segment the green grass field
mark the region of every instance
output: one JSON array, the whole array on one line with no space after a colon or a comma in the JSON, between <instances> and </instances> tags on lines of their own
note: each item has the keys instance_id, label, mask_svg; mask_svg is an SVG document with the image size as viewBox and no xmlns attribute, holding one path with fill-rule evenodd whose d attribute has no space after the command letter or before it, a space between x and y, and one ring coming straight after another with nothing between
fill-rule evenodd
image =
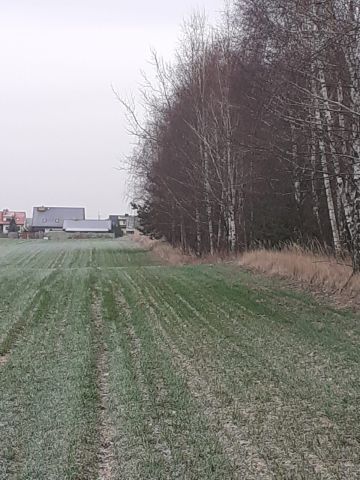
<instances>
[{"instance_id":1,"label":"green grass field","mask_svg":"<svg viewBox=\"0 0 360 480\"><path fill-rule=\"evenodd\" d=\"M360 479L360 316L322 305L308 295L286 290L277 282L246 273L233 265L172 267L164 265L126 239L117 240L43 241L0 241L0 479L62 480L123 479L222 479Z\"/></svg>"}]
</instances>

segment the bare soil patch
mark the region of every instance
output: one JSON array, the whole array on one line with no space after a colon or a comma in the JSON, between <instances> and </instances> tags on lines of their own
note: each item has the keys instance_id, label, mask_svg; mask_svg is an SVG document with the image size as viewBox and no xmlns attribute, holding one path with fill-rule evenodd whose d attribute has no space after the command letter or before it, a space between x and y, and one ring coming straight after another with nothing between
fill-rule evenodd
<instances>
[{"instance_id":1,"label":"bare soil patch","mask_svg":"<svg viewBox=\"0 0 360 480\"><path fill-rule=\"evenodd\" d=\"M0 355L0 367L4 365L8 362L10 355L11 354L7 353L3 355Z\"/></svg>"}]
</instances>

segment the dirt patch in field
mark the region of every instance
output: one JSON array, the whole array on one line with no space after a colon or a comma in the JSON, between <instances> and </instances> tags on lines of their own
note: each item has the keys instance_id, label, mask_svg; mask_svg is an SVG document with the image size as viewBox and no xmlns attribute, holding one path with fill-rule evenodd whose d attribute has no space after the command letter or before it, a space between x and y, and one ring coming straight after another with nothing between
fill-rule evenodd
<instances>
[{"instance_id":1,"label":"dirt patch in field","mask_svg":"<svg viewBox=\"0 0 360 480\"><path fill-rule=\"evenodd\" d=\"M97 362L96 366L97 370L97 381L100 404L100 412L98 429L99 431L100 443L98 477L99 480L109 480L113 478L112 473L113 469L112 467L114 460L113 444L114 432L109 414L109 385L108 378L109 374L107 350L103 340L103 327L104 329L101 307L101 302L99 293L95 290L93 294L92 305L92 314L97 336L98 348Z\"/></svg>"},{"instance_id":2,"label":"dirt patch in field","mask_svg":"<svg viewBox=\"0 0 360 480\"><path fill-rule=\"evenodd\" d=\"M8 362L10 355L8 352L7 354L1 355L0 356L0 367L5 365Z\"/></svg>"}]
</instances>

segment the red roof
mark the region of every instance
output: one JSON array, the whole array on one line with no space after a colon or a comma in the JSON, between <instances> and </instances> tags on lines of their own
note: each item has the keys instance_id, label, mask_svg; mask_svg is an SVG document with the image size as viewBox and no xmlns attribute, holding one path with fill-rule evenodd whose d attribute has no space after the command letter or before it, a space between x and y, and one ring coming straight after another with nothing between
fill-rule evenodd
<instances>
[{"instance_id":1,"label":"red roof","mask_svg":"<svg viewBox=\"0 0 360 480\"><path fill-rule=\"evenodd\" d=\"M6 225L10 224L10 222L11 218L15 218L16 224L19 225L25 225L26 221L26 213L24 212L20 212L5 210L1 211L0 212L0 225Z\"/></svg>"}]
</instances>

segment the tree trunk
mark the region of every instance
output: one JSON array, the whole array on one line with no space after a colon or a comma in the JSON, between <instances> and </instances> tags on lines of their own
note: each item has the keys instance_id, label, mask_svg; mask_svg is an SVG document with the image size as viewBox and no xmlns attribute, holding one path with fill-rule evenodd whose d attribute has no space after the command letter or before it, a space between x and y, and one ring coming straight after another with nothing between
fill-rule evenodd
<instances>
[{"instance_id":1,"label":"tree trunk","mask_svg":"<svg viewBox=\"0 0 360 480\"><path fill-rule=\"evenodd\" d=\"M349 182L344 182L341 172L339 161L335 157L334 165L337 181L337 188L344 210L345 220L348 232L349 232L351 241L353 240L354 230L354 209L349 200ZM343 161L347 163L348 153L347 143L344 137L346 130L345 118L341 108L339 111L339 119L340 135L342 131L341 149ZM338 102L343 105L344 99L342 81L340 79L339 81L337 90ZM346 231L342 234L346 237Z\"/></svg>"},{"instance_id":2,"label":"tree trunk","mask_svg":"<svg viewBox=\"0 0 360 480\"><path fill-rule=\"evenodd\" d=\"M312 197L313 211L318 227L320 235L322 241L324 241L324 238L322 224L320 216L320 207L319 198L317 190L316 179L317 164L316 157L316 152L315 135L312 130L312 136L310 148L310 155L312 168L311 175L311 185Z\"/></svg>"},{"instance_id":3,"label":"tree trunk","mask_svg":"<svg viewBox=\"0 0 360 480\"><path fill-rule=\"evenodd\" d=\"M292 149L293 165L294 187L294 197L296 205L299 226L300 232L302 229L302 218L301 211L302 199L301 186L300 171L298 155L298 147L296 142L295 133L295 127L292 121L290 126L291 130Z\"/></svg>"},{"instance_id":4,"label":"tree trunk","mask_svg":"<svg viewBox=\"0 0 360 480\"><path fill-rule=\"evenodd\" d=\"M211 188L209 178L209 172L208 155L206 151L206 145L203 149L204 157L204 176L205 198L206 210L208 223L209 245L209 251L211 256L215 255L214 254L214 240L212 212L212 208L210 200Z\"/></svg>"},{"instance_id":5,"label":"tree trunk","mask_svg":"<svg viewBox=\"0 0 360 480\"><path fill-rule=\"evenodd\" d=\"M353 166L352 165L353 179L351 187L351 199L353 207L353 228L352 249L353 271L360 274L360 121L358 115L352 114L351 128L352 140ZM350 88L351 110L358 113L360 109L360 80L359 75L360 61L357 49L359 46L359 41L355 36L352 41L344 47L345 57L350 77ZM350 20L356 26L355 11L355 7L354 2L350 2ZM357 35L354 28L353 35Z\"/></svg>"},{"instance_id":6,"label":"tree trunk","mask_svg":"<svg viewBox=\"0 0 360 480\"><path fill-rule=\"evenodd\" d=\"M333 197L330 178L324 138L324 130L320 110L316 94L316 87L313 81L313 88L315 95L314 104L315 102L315 117L318 136L318 141L320 157L323 175L323 179L327 201L328 211L331 226L334 248L337 255L341 254L341 245Z\"/></svg>"},{"instance_id":7,"label":"tree trunk","mask_svg":"<svg viewBox=\"0 0 360 480\"><path fill-rule=\"evenodd\" d=\"M183 252L187 252L187 244L186 231L184 223L183 215L181 213L180 222L180 229L181 247Z\"/></svg>"},{"instance_id":8,"label":"tree trunk","mask_svg":"<svg viewBox=\"0 0 360 480\"><path fill-rule=\"evenodd\" d=\"M198 207L196 207L196 252L197 256L201 256L201 229L200 212Z\"/></svg>"}]
</instances>

